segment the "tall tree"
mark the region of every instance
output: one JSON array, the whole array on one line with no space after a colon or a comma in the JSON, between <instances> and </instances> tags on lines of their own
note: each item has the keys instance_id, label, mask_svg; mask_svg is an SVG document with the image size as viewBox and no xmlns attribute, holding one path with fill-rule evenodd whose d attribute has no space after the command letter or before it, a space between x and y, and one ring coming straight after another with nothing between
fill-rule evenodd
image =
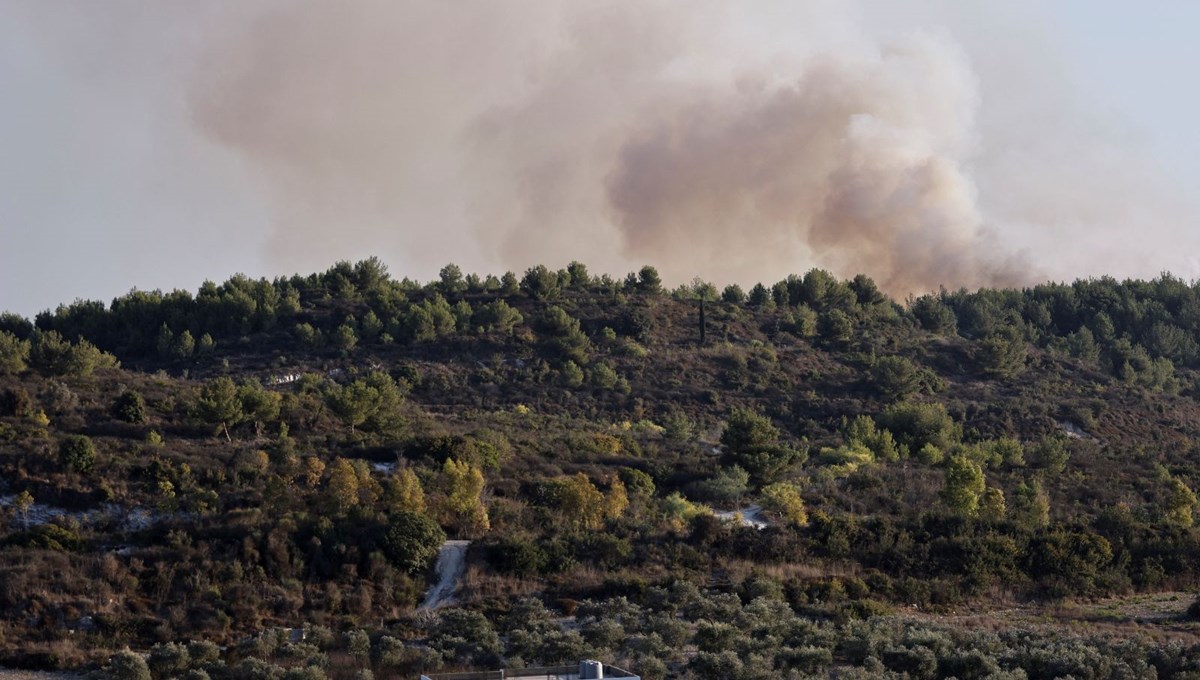
<instances>
[{"instance_id":1,"label":"tall tree","mask_svg":"<svg viewBox=\"0 0 1200 680\"><path fill-rule=\"evenodd\" d=\"M4 331L0 331L0 373L19 373L25 370L30 352L30 342L20 339L14 334Z\"/></svg>"},{"instance_id":2,"label":"tall tree","mask_svg":"<svg viewBox=\"0 0 1200 680\"><path fill-rule=\"evenodd\" d=\"M965 455L957 455L950 458L946 465L945 481L941 496L947 507L956 514L973 518L978 516L980 502L985 492L985 480L981 466Z\"/></svg>"},{"instance_id":3,"label":"tall tree","mask_svg":"<svg viewBox=\"0 0 1200 680\"><path fill-rule=\"evenodd\" d=\"M325 497L332 510L340 514L344 514L359 503L359 478L352 464L345 459L338 457L328 466L325 490Z\"/></svg>"},{"instance_id":4,"label":"tall tree","mask_svg":"<svg viewBox=\"0 0 1200 680\"><path fill-rule=\"evenodd\" d=\"M198 414L202 420L214 425L219 425L228 441L232 441L229 428L241 422L244 416L238 390L233 380L227 377L218 377L206 383L202 386L196 406Z\"/></svg>"},{"instance_id":5,"label":"tall tree","mask_svg":"<svg viewBox=\"0 0 1200 680\"><path fill-rule=\"evenodd\" d=\"M764 416L746 408L735 408L728 418L720 440L726 449L725 457L727 465L738 465L745 469L758 484L770 483L789 465L800 462L803 456L799 451L781 444L779 430Z\"/></svg>"},{"instance_id":6,"label":"tall tree","mask_svg":"<svg viewBox=\"0 0 1200 680\"><path fill-rule=\"evenodd\" d=\"M481 534L490 528L490 521L482 497L485 485L485 480L481 470L464 461L447 458L444 463L440 483L442 493L439 504L443 523L454 528L463 534L471 536Z\"/></svg>"}]
</instances>

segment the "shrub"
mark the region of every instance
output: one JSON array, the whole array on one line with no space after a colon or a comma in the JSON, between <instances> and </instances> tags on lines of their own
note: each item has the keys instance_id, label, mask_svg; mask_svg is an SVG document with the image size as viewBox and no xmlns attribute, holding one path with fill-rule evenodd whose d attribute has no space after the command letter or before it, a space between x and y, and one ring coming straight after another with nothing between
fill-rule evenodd
<instances>
[{"instance_id":1,"label":"shrub","mask_svg":"<svg viewBox=\"0 0 1200 680\"><path fill-rule=\"evenodd\" d=\"M152 680L151 672L145 659L140 655L128 649L125 649L113 655L103 669L103 675L108 680Z\"/></svg>"},{"instance_id":2,"label":"shrub","mask_svg":"<svg viewBox=\"0 0 1200 680\"><path fill-rule=\"evenodd\" d=\"M95 448L90 438L82 435L73 435L65 438L60 442L59 450L64 466L80 474L90 472L95 462L96 454Z\"/></svg>"},{"instance_id":3,"label":"shrub","mask_svg":"<svg viewBox=\"0 0 1200 680\"><path fill-rule=\"evenodd\" d=\"M168 643L155 645L150 651L147 657L147 663L152 673L157 677L171 677L185 671L190 665L190 658L188 648L180 643Z\"/></svg>"},{"instance_id":4,"label":"shrub","mask_svg":"<svg viewBox=\"0 0 1200 680\"><path fill-rule=\"evenodd\" d=\"M127 390L114 400L111 410L113 417L124 422L132 424L143 424L147 422L146 405L143 396L135 391Z\"/></svg>"},{"instance_id":5,"label":"shrub","mask_svg":"<svg viewBox=\"0 0 1200 680\"><path fill-rule=\"evenodd\" d=\"M418 573L428 568L436 557L441 545L446 539L446 534L437 523L425 515L401 510L391 514L380 542L383 553L393 565L409 573Z\"/></svg>"}]
</instances>

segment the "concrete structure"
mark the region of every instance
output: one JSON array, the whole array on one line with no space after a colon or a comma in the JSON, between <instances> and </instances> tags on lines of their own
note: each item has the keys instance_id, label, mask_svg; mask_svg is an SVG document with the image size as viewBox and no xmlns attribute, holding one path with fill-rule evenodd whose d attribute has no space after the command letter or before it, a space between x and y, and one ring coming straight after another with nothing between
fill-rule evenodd
<instances>
[{"instance_id":1,"label":"concrete structure","mask_svg":"<svg viewBox=\"0 0 1200 680\"><path fill-rule=\"evenodd\" d=\"M419 680L504 680L508 678L519 678L527 680L599 680L603 679L626 680L640 680L640 677L611 665L605 665L597 661L583 660L576 666L568 666L499 670L493 671L421 675Z\"/></svg>"}]
</instances>

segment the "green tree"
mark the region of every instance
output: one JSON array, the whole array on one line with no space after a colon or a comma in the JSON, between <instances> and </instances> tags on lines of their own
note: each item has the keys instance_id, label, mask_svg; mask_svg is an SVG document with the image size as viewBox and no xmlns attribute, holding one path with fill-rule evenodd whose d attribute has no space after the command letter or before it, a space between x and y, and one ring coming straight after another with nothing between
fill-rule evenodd
<instances>
[{"instance_id":1,"label":"green tree","mask_svg":"<svg viewBox=\"0 0 1200 680\"><path fill-rule=\"evenodd\" d=\"M986 519L996 521L1003 519L1007 511L1007 506L1004 494L1002 490L996 487L989 486L985 490L983 495L980 499L979 506L979 515Z\"/></svg>"},{"instance_id":2,"label":"green tree","mask_svg":"<svg viewBox=\"0 0 1200 680\"><path fill-rule=\"evenodd\" d=\"M197 413L202 420L210 424L219 425L228 441L232 441L229 429L242 421L244 416L241 402L239 398L238 389L233 380L227 377L220 377L209 381L202 386L196 407Z\"/></svg>"},{"instance_id":3,"label":"green tree","mask_svg":"<svg viewBox=\"0 0 1200 680\"><path fill-rule=\"evenodd\" d=\"M760 501L764 510L778 519L795 526L806 526L808 522L808 517L800 491L796 485L786 482L777 482L763 488Z\"/></svg>"},{"instance_id":4,"label":"green tree","mask_svg":"<svg viewBox=\"0 0 1200 680\"><path fill-rule=\"evenodd\" d=\"M849 287L854 293L857 304L863 307L868 307L880 304L887 301L887 297L879 290L877 284L868 276L860 273L849 283Z\"/></svg>"},{"instance_id":5,"label":"green tree","mask_svg":"<svg viewBox=\"0 0 1200 680\"><path fill-rule=\"evenodd\" d=\"M197 353L202 356L210 355L215 349L215 342L212 336L208 333L203 333L198 342L197 349Z\"/></svg>"},{"instance_id":6,"label":"green tree","mask_svg":"<svg viewBox=\"0 0 1200 680\"><path fill-rule=\"evenodd\" d=\"M455 328L458 332L465 333L470 331L472 327L473 311L470 304L465 300L460 300L452 307L452 311L455 321Z\"/></svg>"},{"instance_id":7,"label":"green tree","mask_svg":"<svg viewBox=\"0 0 1200 680\"><path fill-rule=\"evenodd\" d=\"M0 373L16 374L25 370L30 356L30 342L20 339L15 335L6 331L0 331Z\"/></svg>"},{"instance_id":8,"label":"green tree","mask_svg":"<svg viewBox=\"0 0 1200 680\"><path fill-rule=\"evenodd\" d=\"M1033 466L1042 470L1051 475L1059 475L1064 471L1070 458L1070 454L1067 448L1065 438L1058 436L1053 436L1042 441L1029 452L1029 461Z\"/></svg>"},{"instance_id":9,"label":"green tree","mask_svg":"<svg viewBox=\"0 0 1200 680\"><path fill-rule=\"evenodd\" d=\"M748 296L748 301L751 306L761 309L774 306L770 291L761 283L757 283L752 288Z\"/></svg>"},{"instance_id":10,"label":"green tree","mask_svg":"<svg viewBox=\"0 0 1200 680\"><path fill-rule=\"evenodd\" d=\"M421 573L430 567L435 559L441 546L446 539L446 535L440 526L426 515L416 512L401 510L390 513L380 544L384 555L395 567L411 574Z\"/></svg>"},{"instance_id":11,"label":"green tree","mask_svg":"<svg viewBox=\"0 0 1200 680\"><path fill-rule=\"evenodd\" d=\"M941 335L948 335L955 332L957 323L957 318L952 310L938 298L932 295L925 295L909 302L909 310L925 330Z\"/></svg>"},{"instance_id":12,"label":"green tree","mask_svg":"<svg viewBox=\"0 0 1200 680\"><path fill-rule=\"evenodd\" d=\"M816 336L818 332L818 316L816 312L806 305L799 305L792 312L792 329L795 334L803 338L812 338Z\"/></svg>"},{"instance_id":13,"label":"green tree","mask_svg":"<svg viewBox=\"0 0 1200 680\"><path fill-rule=\"evenodd\" d=\"M455 528L458 532L470 536L479 535L490 529L490 520L482 498L485 485L485 479L480 469L466 462L447 458L443 466L440 482L442 492L438 505L443 524Z\"/></svg>"},{"instance_id":14,"label":"green tree","mask_svg":"<svg viewBox=\"0 0 1200 680\"><path fill-rule=\"evenodd\" d=\"M577 261L572 261L567 268L570 279L570 288L578 290L585 290L591 285L591 279L586 265Z\"/></svg>"},{"instance_id":15,"label":"green tree","mask_svg":"<svg viewBox=\"0 0 1200 680\"><path fill-rule=\"evenodd\" d=\"M455 295L460 294L466 290L466 284L464 280L462 272L458 265L451 263L444 266L439 272L439 288L445 295Z\"/></svg>"},{"instance_id":16,"label":"green tree","mask_svg":"<svg viewBox=\"0 0 1200 680\"><path fill-rule=\"evenodd\" d=\"M385 373L376 371L366 377L344 386L334 385L327 390L325 395L326 401L332 411L354 432L359 425L369 430L378 432L390 429L395 425L399 407L403 400L403 395L395 381Z\"/></svg>"},{"instance_id":17,"label":"green tree","mask_svg":"<svg viewBox=\"0 0 1200 680\"><path fill-rule=\"evenodd\" d=\"M1005 379L1015 377L1024 371L1027 354L1026 341L1014 332L991 334L978 342L974 352L975 359L983 373L991 377Z\"/></svg>"},{"instance_id":18,"label":"green tree","mask_svg":"<svg viewBox=\"0 0 1200 680\"><path fill-rule=\"evenodd\" d=\"M582 364L587 364L590 341L582 331L579 320L572 317L560 307L551 305L547 308L538 320L538 330L547 337L545 343L547 349L560 357Z\"/></svg>"},{"instance_id":19,"label":"green tree","mask_svg":"<svg viewBox=\"0 0 1200 680\"><path fill-rule=\"evenodd\" d=\"M711 478L696 485L697 494L704 500L711 502L729 502L739 500L748 490L750 478L749 473L737 465L720 468Z\"/></svg>"},{"instance_id":20,"label":"green tree","mask_svg":"<svg viewBox=\"0 0 1200 680\"><path fill-rule=\"evenodd\" d=\"M71 435L61 440L59 444L59 453L65 466L74 471L83 474L91 471L96 459L96 452L93 442L89 437L81 435Z\"/></svg>"},{"instance_id":21,"label":"green tree","mask_svg":"<svg viewBox=\"0 0 1200 680\"><path fill-rule=\"evenodd\" d=\"M965 455L951 456L947 463L944 486L941 495L946 506L955 514L973 518L979 515L979 505L985 491L985 483L982 467Z\"/></svg>"},{"instance_id":22,"label":"green tree","mask_svg":"<svg viewBox=\"0 0 1200 680\"><path fill-rule=\"evenodd\" d=\"M919 451L928 443L942 450L947 450L959 441L962 433L961 428L949 415L944 405L937 403L920 404L910 403L900 403L888 407L876 420L880 426L892 432L902 445L907 446L910 451Z\"/></svg>"},{"instance_id":23,"label":"green tree","mask_svg":"<svg viewBox=\"0 0 1200 680\"><path fill-rule=\"evenodd\" d=\"M113 655L103 669L103 674L106 680L152 680L152 675L145 659L140 655L126 648Z\"/></svg>"},{"instance_id":24,"label":"green tree","mask_svg":"<svg viewBox=\"0 0 1200 680\"><path fill-rule=\"evenodd\" d=\"M514 295L521 291L518 279L514 272L508 271L501 277L500 284L500 290L503 295Z\"/></svg>"},{"instance_id":25,"label":"green tree","mask_svg":"<svg viewBox=\"0 0 1200 680\"><path fill-rule=\"evenodd\" d=\"M854 330L853 323L848 315L840 309L832 309L820 315L818 322L818 332L823 339L833 344L838 345L847 343L851 338Z\"/></svg>"},{"instance_id":26,"label":"green tree","mask_svg":"<svg viewBox=\"0 0 1200 680\"><path fill-rule=\"evenodd\" d=\"M115 367L119 364L112 355L103 352L81 337L75 345L67 341L55 330L43 332L35 331L31 340L29 358L30 364L46 375L69 375L83 377L91 375L96 368Z\"/></svg>"},{"instance_id":27,"label":"green tree","mask_svg":"<svg viewBox=\"0 0 1200 680\"><path fill-rule=\"evenodd\" d=\"M279 393L264 389L258 381L253 379L247 379L238 388L237 393L244 419L253 422L256 436L261 437L264 424L279 419L282 397Z\"/></svg>"},{"instance_id":28,"label":"green tree","mask_svg":"<svg viewBox=\"0 0 1200 680\"><path fill-rule=\"evenodd\" d=\"M721 294L721 298L723 302L734 304L743 304L746 300L746 294L740 286L736 284L730 284L724 288Z\"/></svg>"},{"instance_id":29,"label":"green tree","mask_svg":"<svg viewBox=\"0 0 1200 680\"><path fill-rule=\"evenodd\" d=\"M141 394L132 390L126 390L112 403L111 414L117 419L130 424L144 424L148 421L145 401Z\"/></svg>"},{"instance_id":30,"label":"green tree","mask_svg":"<svg viewBox=\"0 0 1200 680\"><path fill-rule=\"evenodd\" d=\"M54 330L45 332L37 331L32 335L29 356L30 363L42 373L50 375L65 375L69 372L68 368L70 359L71 347L70 343Z\"/></svg>"},{"instance_id":31,"label":"green tree","mask_svg":"<svg viewBox=\"0 0 1200 680\"><path fill-rule=\"evenodd\" d=\"M374 400L374 396L368 386L359 380L348 385L331 387L326 393L326 401L332 412L354 433L357 427L365 422L369 416Z\"/></svg>"},{"instance_id":32,"label":"green tree","mask_svg":"<svg viewBox=\"0 0 1200 680\"><path fill-rule=\"evenodd\" d=\"M174 334L165 322L160 327L157 335L156 344L156 351L160 357L167 357L171 356L171 351L174 341Z\"/></svg>"},{"instance_id":33,"label":"green tree","mask_svg":"<svg viewBox=\"0 0 1200 680\"><path fill-rule=\"evenodd\" d=\"M472 325L485 331L490 332L512 333L513 329L524 321L523 317L519 311L509 305L501 298L477 307L472 318Z\"/></svg>"},{"instance_id":34,"label":"green tree","mask_svg":"<svg viewBox=\"0 0 1200 680\"><path fill-rule=\"evenodd\" d=\"M1049 499L1040 481L1035 479L1029 482L1021 482L1014 491L1013 500L1014 520L1018 523L1029 528L1042 528L1048 526L1049 522L1050 504Z\"/></svg>"},{"instance_id":35,"label":"green tree","mask_svg":"<svg viewBox=\"0 0 1200 680\"><path fill-rule=\"evenodd\" d=\"M1087 363L1094 364L1098 361L1101 353L1100 347L1095 340L1094 335L1090 329L1084 326L1077 331L1068 335L1066 345L1067 351L1071 356Z\"/></svg>"},{"instance_id":36,"label":"green tree","mask_svg":"<svg viewBox=\"0 0 1200 680\"><path fill-rule=\"evenodd\" d=\"M358 340L357 333L353 325L347 323L343 323L332 333L332 339L334 347L343 351L351 351L357 344Z\"/></svg>"},{"instance_id":37,"label":"green tree","mask_svg":"<svg viewBox=\"0 0 1200 680\"><path fill-rule=\"evenodd\" d=\"M647 265L641 268L638 273L638 289L644 293L657 294L661 292L662 284L658 271L653 266Z\"/></svg>"},{"instance_id":38,"label":"green tree","mask_svg":"<svg viewBox=\"0 0 1200 680\"><path fill-rule=\"evenodd\" d=\"M613 389L617 387L621 384L621 376L610 366L606 363L596 363L590 371L590 380L592 385L597 388L605 390Z\"/></svg>"},{"instance_id":39,"label":"green tree","mask_svg":"<svg viewBox=\"0 0 1200 680\"><path fill-rule=\"evenodd\" d=\"M899 459L902 451L889 430L878 428L874 420L864 415L859 415L849 422L844 435L849 448L862 447L868 448L877 460L895 461Z\"/></svg>"},{"instance_id":40,"label":"green tree","mask_svg":"<svg viewBox=\"0 0 1200 680\"><path fill-rule=\"evenodd\" d=\"M619 470L619 477L625 486L629 495L633 501L643 503L647 502L655 496L656 486L652 478L649 474L634 468L624 467Z\"/></svg>"},{"instance_id":41,"label":"green tree","mask_svg":"<svg viewBox=\"0 0 1200 680\"><path fill-rule=\"evenodd\" d=\"M558 274L542 264L527 270L521 281L520 287L529 296L538 300L551 300L557 298L561 291Z\"/></svg>"},{"instance_id":42,"label":"green tree","mask_svg":"<svg viewBox=\"0 0 1200 680\"><path fill-rule=\"evenodd\" d=\"M426 508L425 495L420 481L416 473L411 468L405 467L397 471L388 481L385 491L385 498L389 507L396 511L403 511L413 513L423 513Z\"/></svg>"},{"instance_id":43,"label":"green tree","mask_svg":"<svg viewBox=\"0 0 1200 680\"><path fill-rule=\"evenodd\" d=\"M171 345L171 356L181 359L191 357L195 351L196 347L196 343L190 331L185 330L174 339Z\"/></svg>"},{"instance_id":44,"label":"green tree","mask_svg":"<svg viewBox=\"0 0 1200 680\"><path fill-rule=\"evenodd\" d=\"M190 663L189 653L186 646L179 643L170 642L156 644L150 651L147 657L147 663L155 677L175 677L183 674L188 670Z\"/></svg>"},{"instance_id":45,"label":"green tree","mask_svg":"<svg viewBox=\"0 0 1200 680\"><path fill-rule=\"evenodd\" d=\"M802 455L794 449L780 444L780 431L763 415L745 408L736 408L730 413L721 436L721 442L725 447L725 461L727 465L738 465L750 473L752 479L760 484L771 483L787 466L801 461Z\"/></svg>"},{"instance_id":46,"label":"green tree","mask_svg":"<svg viewBox=\"0 0 1200 680\"><path fill-rule=\"evenodd\" d=\"M573 361L567 360L560 370L560 378L563 386L571 388L576 388L582 385L584 378L584 371Z\"/></svg>"},{"instance_id":47,"label":"green tree","mask_svg":"<svg viewBox=\"0 0 1200 680\"><path fill-rule=\"evenodd\" d=\"M344 514L359 503L359 477L351 462L339 457L334 459L327 469L327 475L325 487L325 497L331 509L338 514Z\"/></svg>"},{"instance_id":48,"label":"green tree","mask_svg":"<svg viewBox=\"0 0 1200 680\"><path fill-rule=\"evenodd\" d=\"M1197 503L1196 494L1180 479L1172 477L1167 481L1168 486L1164 501L1164 516L1168 523L1180 527L1191 527L1194 523L1194 513Z\"/></svg>"},{"instance_id":49,"label":"green tree","mask_svg":"<svg viewBox=\"0 0 1200 680\"><path fill-rule=\"evenodd\" d=\"M574 528L594 530L601 527L605 514L605 500L603 495L583 472L556 482L557 490L558 508L565 520Z\"/></svg>"},{"instance_id":50,"label":"green tree","mask_svg":"<svg viewBox=\"0 0 1200 680\"><path fill-rule=\"evenodd\" d=\"M903 399L915 392L920 388L922 376L919 368L906 358L898 356L886 356L877 360L870 370L871 379L876 388L886 399L894 401Z\"/></svg>"},{"instance_id":51,"label":"green tree","mask_svg":"<svg viewBox=\"0 0 1200 680\"><path fill-rule=\"evenodd\" d=\"M383 324L379 318L373 310L369 310L364 314L360 324L362 339L367 342L373 342L378 339L383 330Z\"/></svg>"}]
</instances>

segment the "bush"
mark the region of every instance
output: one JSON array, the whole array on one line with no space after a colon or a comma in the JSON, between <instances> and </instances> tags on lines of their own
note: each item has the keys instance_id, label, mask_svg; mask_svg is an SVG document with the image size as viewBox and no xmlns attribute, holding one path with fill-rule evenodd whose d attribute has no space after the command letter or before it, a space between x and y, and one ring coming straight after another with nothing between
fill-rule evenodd
<instances>
[{"instance_id":1,"label":"bush","mask_svg":"<svg viewBox=\"0 0 1200 680\"><path fill-rule=\"evenodd\" d=\"M915 392L919 389L922 377L920 369L908 359L898 356L886 356L879 359L870 370L870 377L875 387L883 397L889 400L900 400Z\"/></svg>"},{"instance_id":2,"label":"bush","mask_svg":"<svg viewBox=\"0 0 1200 680\"><path fill-rule=\"evenodd\" d=\"M445 533L438 524L425 515L407 511L398 511L391 514L380 543L383 553L393 565L411 574L421 572L430 567L446 537Z\"/></svg>"},{"instance_id":3,"label":"bush","mask_svg":"<svg viewBox=\"0 0 1200 680\"><path fill-rule=\"evenodd\" d=\"M780 433L767 417L745 408L735 408L730 415L721 436L721 443L726 447L725 462L729 465L737 465L749 472L753 480L759 484L770 483L790 464L803 462L804 457L799 451L779 444Z\"/></svg>"},{"instance_id":4,"label":"bush","mask_svg":"<svg viewBox=\"0 0 1200 680\"><path fill-rule=\"evenodd\" d=\"M190 664L189 650L184 645L177 643L156 644L150 651L147 658L147 663L155 677L171 677L187 670Z\"/></svg>"},{"instance_id":5,"label":"bush","mask_svg":"<svg viewBox=\"0 0 1200 680\"><path fill-rule=\"evenodd\" d=\"M502 573L513 575L530 577L535 575L541 570L545 557L540 549L531 541L518 537L507 537L489 551L489 561L496 570Z\"/></svg>"},{"instance_id":6,"label":"bush","mask_svg":"<svg viewBox=\"0 0 1200 680\"><path fill-rule=\"evenodd\" d=\"M103 669L102 673L106 680L152 680L151 672L145 660L140 655L127 649L113 655Z\"/></svg>"},{"instance_id":7,"label":"bush","mask_svg":"<svg viewBox=\"0 0 1200 680\"><path fill-rule=\"evenodd\" d=\"M65 438L60 442L59 450L64 466L80 474L90 472L95 462L96 454L95 448L90 438L82 435L73 435Z\"/></svg>"},{"instance_id":8,"label":"bush","mask_svg":"<svg viewBox=\"0 0 1200 680\"><path fill-rule=\"evenodd\" d=\"M927 444L931 444L945 451L961 439L961 428L949 415L944 405L937 403L922 404L902 403L887 408L877 419L879 425L891 431L901 443L907 446L910 451L919 451Z\"/></svg>"}]
</instances>

